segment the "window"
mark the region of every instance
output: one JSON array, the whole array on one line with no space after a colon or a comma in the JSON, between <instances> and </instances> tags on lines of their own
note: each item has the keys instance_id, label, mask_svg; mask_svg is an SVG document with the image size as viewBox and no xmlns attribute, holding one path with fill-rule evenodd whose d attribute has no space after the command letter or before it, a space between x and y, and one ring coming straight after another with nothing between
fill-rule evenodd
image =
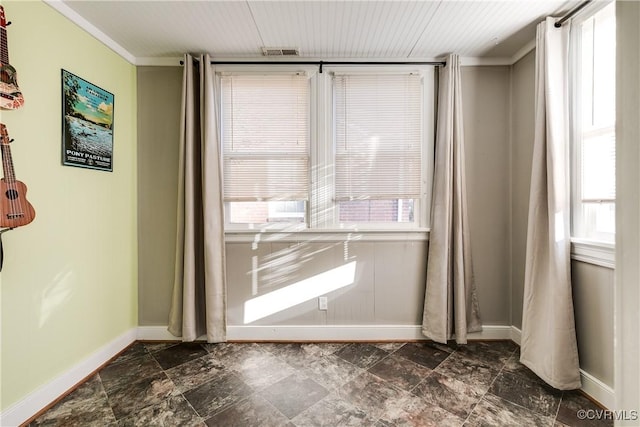
<instances>
[{"instance_id":1,"label":"window","mask_svg":"<svg viewBox=\"0 0 640 427\"><path fill-rule=\"evenodd\" d=\"M434 68L406 70L386 67L379 69L327 67L321 75L315 69L304 72L263 71L228 67L219 70L221 139L223 158L226 227L230 230L253 228L294 229L418 229L427 225L428 191L431 183L432 157L426 154L433 150Z\"/></svg>"},{"instance_id":2,"label":"window","mask_svg":"<svg viewBox=\"0 0 640 427\"><path fill-rule=\"evenodd\" d=\"M421 191L422 138L422 114L421 77L415 74L381 75L359 74L334 76L335 132L335 193L340 223L370 223L415 222L414 210L419 206Z\"/></svg>"},{"instance_id":3,"label":"window","mask_svg":"<svg viewBox=\"0 0 640 427\"><path fill-rule=\"evenodd\" d=\"M574 65L575 69L573 113L573 198L572 233L573 237L614 243L615 237L615 114L615 1L603 8L575 24L573 49L575 53Z\"/></svg>"},{"instance_id":4,"label":"window","mask_svg":"<svg viewBox=\"0 0 640 427\"><path fill-rule=\"evenodd\" d=\"M224 158L224 191L226 206L227 224L262 224L276 222L289 222L304 223L309 192L309 142L310 138L309 119L309 80L303 73L285 75L234 75L221 77L221 129Z\"/></svg>"}]
</instances>

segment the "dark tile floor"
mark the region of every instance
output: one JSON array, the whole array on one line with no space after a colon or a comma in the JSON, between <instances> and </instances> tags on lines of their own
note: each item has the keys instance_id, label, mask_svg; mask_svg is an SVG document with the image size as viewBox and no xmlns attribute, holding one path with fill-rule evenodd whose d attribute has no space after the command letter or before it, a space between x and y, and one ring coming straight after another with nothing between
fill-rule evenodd
<instances>
[{"instance_id":1,"label":"dark tile floor","mask_svg":"<svg viewBox=\"0 0 640 427\"><path fill-rule=\"evenodd\" d=\"M261 426L486 426L545 426L612 425L611 421L601 424L579 420L576 415L579 409L600 409L578 392L561 392L547 386L518 361L520 351L511 341L473 342L463 346L428 343L352 343L258 344L238 343L216 344L136 343L52 408L32 422L31 426Z\"/></svg>"}]
</instances>

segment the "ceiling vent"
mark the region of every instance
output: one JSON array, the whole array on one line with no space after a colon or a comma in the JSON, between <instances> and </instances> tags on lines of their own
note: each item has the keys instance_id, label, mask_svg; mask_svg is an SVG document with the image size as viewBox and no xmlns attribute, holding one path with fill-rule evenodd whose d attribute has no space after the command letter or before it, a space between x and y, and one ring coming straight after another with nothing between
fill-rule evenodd
<instances>
[{"instance_id":1,"label":"ceiling vent","mask_svg":"<svg viewBox=\"0 0 640 427\"><path fill-rule=\"evenodd\" d=\"M263 56L299 56L299 49L295 48L287 48L267 47L262 47Z\"/></svg>"}]
</instances>

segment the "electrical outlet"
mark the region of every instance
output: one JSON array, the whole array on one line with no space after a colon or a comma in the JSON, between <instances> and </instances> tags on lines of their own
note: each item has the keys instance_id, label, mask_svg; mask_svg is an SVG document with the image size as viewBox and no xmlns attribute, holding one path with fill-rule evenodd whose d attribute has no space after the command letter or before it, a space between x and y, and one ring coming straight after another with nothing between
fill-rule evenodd
<instances>
[{"instance_id":1,"label":"electrical outlet","mask_svg":"<svg viewBox=\"0 0 640 427\"><path fill-rule=\"evenodd\" d=\"M327 297L319 297L318 300L318 306L319 310L327 310L328 308L327 303L328 305Z\"/></svg>"}]
</instances>

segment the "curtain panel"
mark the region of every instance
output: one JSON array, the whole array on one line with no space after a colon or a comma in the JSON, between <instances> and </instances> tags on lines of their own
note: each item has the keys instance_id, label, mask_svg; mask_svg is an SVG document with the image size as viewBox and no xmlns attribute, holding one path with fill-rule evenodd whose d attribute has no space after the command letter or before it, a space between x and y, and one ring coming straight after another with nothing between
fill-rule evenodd
<instances>
[{"instance_id":1,"label":"curtain panel","mask_svg":"<svg viewBox=\"0 0 640 427\"><path fill-rule=\"evenodd\" d=\"M461 77L459 59L458 55L449 55L446 61L446 66L441 69L439 77L438 112L436 126L435 163L432 205L424 308L423 315L422 333L436 342L445 343L454 337L457 343L463 344L467 342L467 333L480 331L482 328L473 273L467 208Z\"/></svg>"},{"instance_id":2,"label":"curtain panel","mask_svg":"<svg viewBox=\"0 0 640 427\"><path fill-rule=\"evenodd\" d=\"M181 115L181 133L179 155L179 187L178 192L175 275L169 322L169 332L185 341L192 341L204 335L208 342L222 342L226 340L226 302L224 222L221 161L213 69L209 55L200 55L197 61L187 53L184 58L183 89Z\"/></svg>"},{"instance_id":3,"label":"curtain panel","mask_svg":"<svg viewBox=\"0 0 640 427\"><path fill-rule=\"evenodd\" d=\"M575 389L581 387L572 295L570 257L570 204L568 59L569 55L569 30L567 26L554 28L554 18L548 18L537 26L535 84L535 129L527 239L520 361L550 385L558 389Z\"/></svg>"}]
</instances>

